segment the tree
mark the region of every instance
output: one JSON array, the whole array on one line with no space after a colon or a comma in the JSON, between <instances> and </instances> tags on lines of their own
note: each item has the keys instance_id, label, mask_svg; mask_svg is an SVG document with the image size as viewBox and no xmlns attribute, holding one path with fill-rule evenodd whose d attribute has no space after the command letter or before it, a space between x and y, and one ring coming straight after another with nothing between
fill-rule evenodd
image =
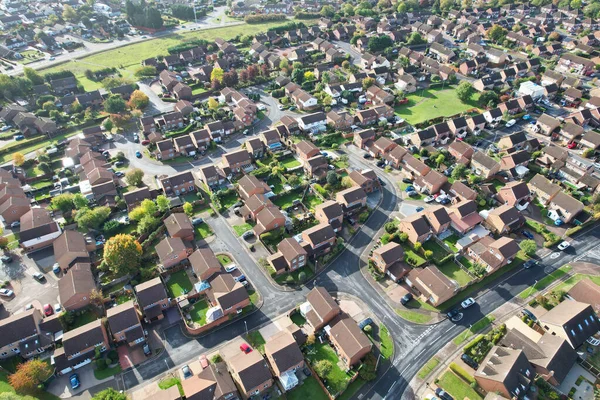
<instances>
[{"instance_id":1,"label":"tree","mask_svg":"<svg viewBox=\"0 0 600 400\"><path fill-rule=\"evenodd\" d=\"M324 359L323 359L316 362L313 367L315 371L319 377L324 378L330 373L333 367L331 361Z\"/></svg>"},{"instance_id":2,"label":"tree","mask_svg":"<svg viewBox=\"0 0 600 400\"><path fill-rule=\"evenodd\" d=\"M460 179L464 177L466 173L466 166L463 164L459 164L461 163L457 164L451 174L451 177L456 180Z\"/></svg>"},{"instance_id":3,"label":"tree","mask_svg":"<svg viewBox=\"0 0 600 400\"><path fill-rule=\"evenodd\" d=\"M583 152L582 154L584 158L590 158L595 152L595 150L591 148L586 148Z\"/></svg>"},{"instance_id":4,"label":"tree","mask_svg":"<svg viewBox=\"0 0 600 400\"><path fill-rule=\"evenodd\" d=\"M159 210L159 211L164 212L170 209L170 203L168 199L165 195L158 195L156 199L156 203Z\"/></svg>"},{"instance_id":5,"label":"tree","mask_svg":"<svg viewBox=\"0 0 600 400\"><path fill-rule=\"evenodd\" d=\"M362 82L362 86L363 90L367 90L368 89L375 84L375 79L371 77L366 77L368 78L364 78Z\"/></svg>"},{"instance_id":6,"label":"tree","mask_svg":"<svg viewBox=\"0 0 600 400\"><path fill-rule=\"evenodd\" d=\"M368 47L369 51L374 52L378 52L383 50L393 45L393 40L389 36L385 35L381 35L377 36L372 36L368 41Z\"/></svg>"},{"instance_id":7,"label":"tree","mask_svg":"<svg viewBox=\"0 0 600 400\"><path fill-rule=\"evenodd\" d=\"M63 7L62 19L69 21L75 21L77 18L77 13L73 7L67 4Z\"/></svg>"},{"instance_id":8,"label":"tree","mask_svg":"<svg viewBox=\"0 0 600 400\"><path fill-rule=\"evenodd\" d=\"M151 215L145 214L139 221L137 227L137 232L141 235L148 234L153 231L156 230L161 221L161 220Z\"/></svg>"},{"instance_id":9,"label":"tree","mask_svg":"<svg viewBox=\"0 0 600 400\"><path fill-rule=\"evenodd\" d=\"M473 87L471 83L467 81L462 81L458 86L456 90L456 94L460 101L464 103L465 103L469 101L473 92Z\"/></svg>"},{"instance_id":10,"label":"tree","mask_svg":"<svg viewBox=\"0 0 600 400\"><path fill-rule=\"evenodd\" d=\"M92 400L128 400L127 394L121 393L112 388L108 388L95 394L92 398Z\"/></svg>"},{"instance_id":11,"label":"tree","mask_svg":"<svg viewBox=\"0 0 600 400\"><path fill-rule=\"evenodd\" d=\"M108 239L105 244L104 249L104 260L111 271L116 274L121 275L129 273L135 273L140 263L142 252L142 247L130 234L118 234Z\"/></svg>"},{"instance_id":12,"label":"tree","mask_svg":"<svg viewBox=\"0 0 600 400\"><path fill-rule=\"evenodd\" d=\"M219 106L219 102L215 99L212 97L211 96L208 100L208 108L211 110L216 110Z\"/></svg>"},{"instance_id":13,"label":"tree","mask_svg":"<svg viewBox=\"0 0 600 400\"><path fill-rule=\"evenodd\" d=\"M406 44L413 45L423 44L425 41L421 35L417 32L413 32L410 36Z\"/></svg>"},{"instance_id":14,"label":"tree","mask_svg":"<svg viewBox=\"0 0 600 400\"><path fill-rule=\"evenodd\" d=\"M141 202L140 207L144 210L145 214L149 215L153 215L157 213L158 209L157 205L153 201L149 199L146 199Z\"/></svg>"},{"instance_id":15,"label":"tree","mask_svg":"<svg viewBox=\"0 0 600 400\"><path fill-rule=\"evenodd\" d=\"M440 3L440 9L443 11L449 11L455 5L455 1L453 0L441 0Z\"/></svg>"},{"instance_id":16,"label":"tree","mask_svg":"<svg viewBox=\"0 0 600 400\"><path fill-rule=\"evenodd\" d=\"M283 58L280 60L279 67L279 68L283 70L284 69L288 69L289 67L289 62L287 58Z\"/></svg>"},{"instance_id":17,"label":"tree","mask_svg":"<svg viewBox=\"0 0 600 400\"><path fill-rule=\"evenodd\" d=\"M366 381L371 381L375 379L377 375L376 373L377 361L376 357L371 352L367 354L359 371L360 378Z\"/></svg>"},{"instance_id":18,"label":"tree","mask_svg":"<svg viewBox=\"0 0 600 400\"><path fill-rule=\"evenodd\" d=\"M25 158L23 154L19 152L17 152L13 154L13 164L18 167L22 166L24 164L25 160Z\"/></svg>"},{"instance_id":19,"label":"tree","mask_svg":"<svg viewBox=\"0 0 600 400\"><path fill-rule=\"evenodd\" d=\"M127 106L125 100L119 95L115 94L110 96L105 100L103 104L104 110L108 113L113 114L117 114L121 113L125 111Z\"/></svg>"},{"instance_id":20,"label":"tree","mask_svg":"<svg viewBox=\"0 0 600 400\"><path fill-rule=\"evenodd\" d=\"M138 168L136 168L129 170L126 174L125 179L128 184L129 185L138 187L142 185L143 181L144 172L143 170Z\"/></svg>"},{"instance_id":21,"label":"tree","mask_svg":"<svg viewBox=\"0 0 600 400\"><path fill-rule=\"evenodd\" d=\"M303 82L304 78L304 70L301 68L294 68L291 75L291 80L296 83L300 85Z\"/></svg>"},{"instance_id":22,"label":"tree","mask_svg":"<svg viewBox=\"0 0 600 400\"><path fill-rule=\"evenodd\" d=\"M445 162L446 158L444 154L440 154L436 157L435 162L438 167Z\"/></svg>"},{"instance_id":23,"label":"tree","mask_svg":"<svg viewBox=\"0 0 600 400\"><path fill-rule=\"evenodd\" d=\"M355 14L355 10L353 5L349 3L344 3L341 8L341 12L346 16L354 16Z\"/></svg>"},{"instance_id":24,"label":"tree","mask_svg":"<svg viewBox=\"0 0 600 400\"><path fill-rule=\"evenodd\" d=\"M56 196L51 199L51 208L59 210L63 213L66 213L70 211L75 207L73 201L74 195L70 193L64 193Z\"/></svg>"},{"instance_id":25,"label":"tree","mask_svg":"<svg viewBox=\"0 0 600 400\"><path fill-rule=\"evenodd\" d=\"M104 307L104 296L101 291L95 288L91 290L89 297L90 302L99 309L103 309Z\"/></svg>"},{"instance_id":26,"label":"tree","mask_svg":"<svg viewBox=\"0 0 600 400\"><path fill-rule=\"evenodd\" d=\"M305 71L304 74L304 80L307 81L311 81L315 79L315 76L313 72L311 71Z\"/></svg>"},{"instance_id":27,"label":"tree","mask_svg":"<svg viewBox=\"0 0 600 400\"><path fill-rule=\"evenodd\" d=\"M35 391L38 385L47 380L52 374L52 370L49 364L39 359L33 359L19 365L18 366L16 372L8 377L10 385L14 388L17 393L31 393Z\"/></svg>"},{"instance_id":28,"label":"tree","mask_svg":"<svg viewBox=\"0 0 600 400\"><path fill-rule=\"evenodd\" d=\"M130 211L128 215L130 220L135 221L139 221L147 215L146 211L141 207L139 206Z\"/></svg>"},{"instance_id":29,"label":"tree","mask_svg":"<svg viewBox=\"0 0 600 400\"><path fill-rule=\"evenodd\" d=\"M108 132L110 133L112 130L114 126L112 121L108 118L104 120L103 125L104 129Z\"/></svg>"},{"instance_id":30,"label":"tree","mask_svg":"<svg viewBox=\"0 0 600 400\"><path fill-rule=\"evenodd\" d=\"M338 182L338 177L335 171L328 171L326 178L327 183L333 186L335 186Z\"/></svg>"},{"instance_id":31,"label":"tree","mask_svg":"<svg viewBox=\"0 0 600 400\"><path fill-rule=\"evenodd\" d=\"M75 207L75 209L79 210L88 207L89 203L87 199L80 193L78 193L73 195L73 203Z\"/></svg>"},{"instance_id":32,"label":"tree","mask_svg":"<svg viewBox=\"0 0 600 400\"><path fill-rule=\"evenodd\" d=\"M189 217L193 216L194 212L192 203L186 202L183 204L183 210L185 214Z\"/></svg>"},{"instance_id":33,"label":"tree","mask_svg":"<svg viewBox=\"0 0 600 400\"><path fill-rule=\"evenodd\" d=\"M153 77L157 75L157 72L156 67L152 66L144 66L137 68L134 74L139 79L147 77Z\"/></svg>"},{"instance_id":34,"label":"tree","mask_svg":"<svg viewBox=\"0 0 600 400\"><path fill-rule=\"evenodd\" d=\"M92 229L99 229L108 218L111 211L109 207L103 206L101 207L97 207L93 209L85 208L78 210L75 217L75 221L78 225L80 227L87 230Z\"/></svg>"},{"instance_id":35,"label":"tree","mask_svg":"<svg viewBox=\"0 0 600 400\"><path fill-rule=\"evenodd\" d=\"M214 68L211 73L211 81L216 80L220 83L222 81L224 73L223 69L216 67L218 68Z\"/></svg>"},{"instance_id":36,"label":"tree","mask_svg":"<svg viewBox=\"0 0 600 400\"><path fill-rule=\"evenodd\" d=\"M330 18L334 16L335 14L335 10L333 6L329 5L326 5L321 8L320 13L323 16L327 18Z\"/></svg>"},{"instance_id":37,"label":"tree","mask_svg":"<svg viewBox=\"0 0 600 400\"><path fill-rule=\"evenodd\" d=\"M128 104L131 109L143 110L142 109L146 108L149 103L149 97L143 92L139 90L136 90L131 94L130 99Z\"/></svg>"},{"instance_id":38,"label":"tree","mask_svg":"<svg viewBox=\"0 0 600 400\"><path fill-rule=\"evenodd\" d=\"M46 175L52 174L53 170L49 163L45 162L40 162L37 167L40 170Z\"/></svg>"},{"instance_id":39,"label":"tree","mask_svg":"<svg viewBox=\"0 0 600 400\"><path fill-rule=\"evenodd\" d=\"M490 107L495 107L499 100L498 94L493 91L484 91L481 95L478 101L478 102L481 107L492 106Z\"/></svg>"},{"instance_id":40,"label":"tree","mask_svg":"<svg viewBox=\"0 0 600 400\"><path fill-rule=\"evenodd\" d=\"M34 69L30 68L24 68L24 76L30 81L32 85L39 85L44 84L44 78L35 71Z\"/></svg>"},{"instance_id":41,"label":"tree","mask_svg":"<svg viewBox=\"0 0 600 400\"><path fill-rule=\"evenodd\" d=\"M486 37L491 40L497 43L499 43L503 41L506 36L507 31L503 28L500 26L496 24L494 24L486 33Z\"/></svg>"},{"instance_id":42,"label":"tree","mask_svg":"<svg viewBox=\"0 0 600 400\"><path fill-rule=\"evenodd\" d=\"M520 242L519 245L522 251L529 256L531 256L535 255L537 249L537 245L535 241L533 240L528 239Z\"/></svg>"}]
</instances>

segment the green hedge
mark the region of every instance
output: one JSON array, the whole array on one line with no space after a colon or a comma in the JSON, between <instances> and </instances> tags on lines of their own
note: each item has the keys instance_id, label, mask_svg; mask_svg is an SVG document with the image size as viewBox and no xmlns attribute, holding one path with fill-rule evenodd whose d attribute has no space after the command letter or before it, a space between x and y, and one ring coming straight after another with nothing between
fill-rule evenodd
<instances>
[{"instance_id":1,"label":"green hedge","mask_svg":"<svg viewBox=\"0 0 600 400\"><path fill-rule=\"evenodd\" d=\"M4 155L4 154L17 152L21 149L28 147L33 144L39 143L48 140L48 137L44 135L40 135L32 138L16 142L13 143L0 149L0 155Z\"/></svg>"},{"instance_id":2,"label":"green hedge","mask_svg":"<svg viewBox=\"0 0 600 400\"><path fill-rule=\"evenodd\" d=\"M467 382L467 383L472 384L476 382L473 376L466 371L456 363L451 363L449 366L450 370L451 370L458 376Z\"/></svg>"}]
</instances>

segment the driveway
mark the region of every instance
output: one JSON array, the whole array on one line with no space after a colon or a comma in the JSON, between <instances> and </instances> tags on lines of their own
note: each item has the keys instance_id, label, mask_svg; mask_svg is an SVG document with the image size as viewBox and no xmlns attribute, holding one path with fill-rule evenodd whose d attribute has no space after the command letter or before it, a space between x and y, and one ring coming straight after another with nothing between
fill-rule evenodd
<instances>
[{"instance_id":1,"label":"driveway","mask_svg":"<svg viewBox=\"0 0 600 400\"><path fill-rule=\"evenodd\" d=\"M113 376L103 380L97 380L94 375L93 370L93 365L89 364L74 371L79 375L80 387L76 389L72 389L70 383L69 378L72 373L71 373L55 378L50 384L47 391L61 398L68 398L86 391L91 388L99 384L107 382L114 381ZM112 387L116 387L116 385L111 385Z\"/></svg>"},{"instance_id":2,"label":"driveway","mask_svg":"<svg viewBox=\"0 0 600 400\"><path fill-rule=\"evenodd\" d=\"M360 63L362 56L359 52L352 48L351 44L347 42L341 41L333 41L334 44L338 46L340 50L346 53L351 55L353 64L358 65L360 65Z\"/></svg>"},{"instance_id":3,"label":"driveway","mask_svg":"<svg viewBox=\"0 0 600 400\"><path fill-rule=\"evenodd\" d=\"M149 97L150 103L148 108L144 111L144 115L155 115L169 112L174 111L175 103L170 103L164 102L150 86L146 83L140 81L138 83L139 89Z\"/></svg>"}]
</instances>

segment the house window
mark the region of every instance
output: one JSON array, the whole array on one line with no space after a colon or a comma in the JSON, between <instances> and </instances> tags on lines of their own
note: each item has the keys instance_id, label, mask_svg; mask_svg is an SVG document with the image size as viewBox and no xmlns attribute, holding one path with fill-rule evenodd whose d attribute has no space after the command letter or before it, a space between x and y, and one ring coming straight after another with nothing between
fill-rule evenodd
<instances>
[{"instance_id":1,"label":"house window","mask_svg":"<svg viewBox=\"0 0 600 400\"><path fill-rule=\"evenodd\" d=\"M263 388L264 386L264 388L268 388L269 385L268 384L264 384Z\"/></svg>"},{"instance_id":2,"label":"house window","mask_svg":"<svg viewBox=\"0 0 600 400\"><path fill-rule=\"evenodd\" d=\"M572 328L570 331L572 336L575 336L575 332Z\"/></svg>"},{"instance_id":3,"label":"house window","mask_svg":"<svg viewBox=\"0 0 600 400\"><path fill-rule=\"evenodd\" d=\"M162 306L162 308L167 308L167 304L165 303L163 303Z\"/></svg>"},{"instance_id":4,"label":"house window","mask_svg":"<svg viewBox=\"0 0 600 400\"><path fill-rule=\"evenodd\" d=\"M120 340L125 340L125 335L121 335L120 338Z\"/></svg>"},{"instance_id":5,"label":"house window","mask_svg":"<svg viewBox=\"0 0 600 400\"><path fill-rule=\"evenodd\" d=\"M189 190L192 191L194 190L194 186L189 186Z\"/></svg>"}]
</instances>

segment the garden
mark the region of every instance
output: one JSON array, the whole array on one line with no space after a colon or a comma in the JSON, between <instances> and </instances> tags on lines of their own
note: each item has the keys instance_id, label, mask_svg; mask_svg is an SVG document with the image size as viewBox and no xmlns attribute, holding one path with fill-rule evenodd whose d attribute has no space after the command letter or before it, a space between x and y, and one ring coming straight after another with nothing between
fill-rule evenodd
<instances>
[{"instance_id":1,"label":"garden","mask_svg":"<svg viewBox=\"0 0 600 400\"><path fill-rule=\"evenodd\" d=\"M185 270L181 270L174 273L169 276L166 283L167 289L169 293L170 297L175 298L184 295L188 293L192 290L193 286Z\"/></svg>"},{"instance_id":2,"label":"garden","mask_svg":"<svg viewBox=\"0 0 600 400\"><path fill-rule=\"evenodd\" d=\"M458 376L451 370L447 370L439 379L436 384L452 396L454 398L459 399L463 399L467 398L471 400L481 400L484 398L476 391L465 381Z\"/></svg>"},{"instance_id":3,"label":"garden","mask_svg":"<svg viewBox=\"0 0 600 400\"><path fill-rule=\"evenodd\" d=\"M305 379L302 383L291 391L286 394L288 400L328 400L329 398L327 394L323 390L316 378L314 376L310 376Z\"/></svg>"},{"instance_id":4,"label":"garden","mask_svg":"<svg viewBox=\"0 0 600 400\"><path fill-rule=\"evenodd\" d=\"M348 373L341 369L339 365L340 360L335 351L328 343L322 343L315 341L315 344L307 346L306 357L313 368L317 368L318 363L325 364L329 367L324 368L324 374L320 377L326 382L326 386L329 392L334 395L342 392L345 390L355 372ZM322 362L326 360L326 364Z\"/></svg>"},{"instance_id":5,"label":"garden","mask_svg":"<svg viewBox=\"0 0 600 400\"><path fill-rule=\"evenodd\" d=\"M477 101L479 97L478 92L473 95L468 103L463 103L458 97L454 88L441 89L430 89L420 90L415 93L407 95L408 103L404 105L399 105L395 107L395 113L413 125L429 120L441 117L449 117L464 112L477 106Z\"/></svg>"},{"instance_id":6,"label":"garden","mask_svg":"<svg viewBox=\"0 0 600 400\"><path fill-rule=\"evenodd\" d=\"M206 315L209 308L208 302L205 300L200 300L193 304L193 305L187 312L194 323L200 326L206 325Z\"/></svg>"},{"instance_id":7,"label":"garden","mask_svg":"<svg viewBox=\"0 0 600 400\"><path fill-rule=\"evenodd\" d=\"M204 222L202 222L194 227L195 235L196 240L204 239L208 237L213 235L213 232L211 228Z\"/></svg>"},{"instance_id":8,"label":"garden","mask_svg":"<svg viewBox=\"0 0 600 400\"><path fill-rule=\"evenodd\" d=\"M451 259L441 265L438 265L439 270L446 276L451 279L457 282L461 287L466 285L470 283L473 279L469 274L458 265L455 261Z\"/></svg>"}]
</instances>

